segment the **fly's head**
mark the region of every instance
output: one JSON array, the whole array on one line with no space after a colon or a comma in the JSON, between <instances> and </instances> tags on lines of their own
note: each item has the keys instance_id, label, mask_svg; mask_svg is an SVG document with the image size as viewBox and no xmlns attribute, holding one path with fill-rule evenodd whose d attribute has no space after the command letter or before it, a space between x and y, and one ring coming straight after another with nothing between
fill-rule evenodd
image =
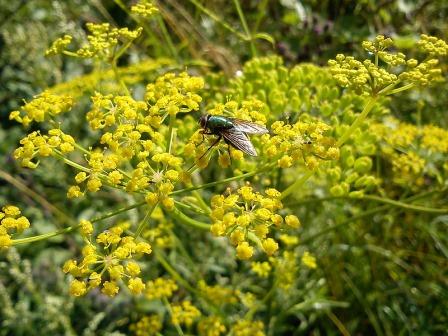
<instances>
[{"instance_id":1,"label":"fly's head","mask_svg":"<svg viewBox=\"0 0 448 336\"><path fill-rule=\"evenodd\" d=\"M209 120L209 116L208 114L206 115L202 115L199 120L198 122L201 128L205 130L207 128L208 118Z\"/></svg>"}]
</instances>

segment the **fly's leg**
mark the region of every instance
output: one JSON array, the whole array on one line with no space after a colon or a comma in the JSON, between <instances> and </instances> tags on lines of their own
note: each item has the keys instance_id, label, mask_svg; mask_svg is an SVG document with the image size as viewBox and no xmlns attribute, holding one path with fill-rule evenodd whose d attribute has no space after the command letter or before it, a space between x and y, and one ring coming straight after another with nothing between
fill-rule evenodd
<instances>
[{"instance_id":1,"label":"fly's leg","mask_svg":"<svg viewBox=\"0 0 448 336\"><path fill-rule=\"evenodd\" d=\"M214 146L221 140L222 136L220 135L206 151L199 157L198 161L202 159L209 151L213 146ZM213 133L204 129L203 129L199 131L201 133L203 138L200 144L197 145L198 148L205 140L205 136L203 135L217 135ZM195 165L194 163L187 171L190 171Z\"/></svg>"},{"instance_id":2,"label":"fly's leg","mask_svg":"<svg viewBox=\"0 0 448 336\"><path fill-rule=\"evenodd\" d=\"M231 145L225 138L225 141L227 145L227 151L229 156L230 164L231 166L232 164L232 160L230 150Z\"/></svg>"},{"instance_id":3,"label":"fly's leg","mask_svg":"<svg viewBox=\"0 0 448 336\"><path fill-rule=\"evenodd\" d=\"M199 147L205 140L205 135L213 135L213 133L209 132L210 131L206 132L208 131L203 129L199 131L202 136L202 140L197 146Z\"/></svg>"},{"instance_id":4,"label":"fly's leg","mask_svg":"<svg viewBox=\"0 0 448 336\"><path fill-rule=\"evenodd\" d=\"M221 135L219 136L218 136L217 140L214 142L213 143L204 153L198 160L198 161L202 159L216 144L218 144L222 137ZM205 134L207 134L206 132Z\"/></svg>"}]
</instances>

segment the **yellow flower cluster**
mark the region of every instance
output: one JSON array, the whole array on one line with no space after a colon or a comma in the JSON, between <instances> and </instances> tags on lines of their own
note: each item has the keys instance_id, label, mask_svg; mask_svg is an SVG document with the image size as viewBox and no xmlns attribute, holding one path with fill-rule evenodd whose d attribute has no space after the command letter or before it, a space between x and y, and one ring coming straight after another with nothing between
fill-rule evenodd
<instances>
[{"instance_id":1,"label":"yellow flower cluster","mask_svg":"<svg viewBox=\"0 0 448 336\"><path fill-rule=\"evenodd\" d=\"M71 282L70 293L74 296L82 296L92 289L102 285L101 291L108 296L115 296L119 291L118 281L122 280L126 280L128 289L134 294L140 294L145 289L145 285L139 275L141 271L139 264L132 259L139 255L152 253L151 246L145 242L136 242L134 238L130 236L123 236L123 226L116 226L99 234L96 238L96 244L92 242L90 236L93 231L91 223L84 220L81 224L81 228L88 242L82 251L83 257L79 263L75 260L71 259L66 262L63 267L63 271L72 275L75 279Z\"/></svg>"},{"instance_id":2,"label":"yellow flower cluster","mask_svg":"<svg viewBox=\"0 0 448 336\"><path fill-rule=\"evenodd\" d=\"M279 198L281 194L273 188L265 190L265 196L258 192L254 192L251 186L244 186L239 189L237 193L226 196L220 195L212 196L211 205L212 210L211 217L213 224L210 231L217 236L229 236L232 243L237 246L236 251L238 258L243 259L250 259L254 253L254 247L248 242L254 242L263 249L267 255L272 255L278 250L278 243L272 238L268 237L271 226L282 227L285 222L287 226L295 228L301 224L295 215L289 215L284 218L276 212L283 207Z\"/></svg>"},{"instance_id":3,"label":"yellow flower cluster","mask_svg":"<svg viewBox=\"0 0 448 336\"><path fill-rule=\"evenodd\" d=\"M50 48L46 50L45 55L48 56L56 55L62 53L71 42L72 40L72 36L68 35L64 35L63 37L59 38L53 42Z\"/></svg>"},{"instance_id":4,"label":"yellow flower cluster","mask_svg":"<svg viewBox=\"0 0 448 336\"><path fill-rule=\"evenodd\" d=\"M197 330L198 328L198 334L201 336L220 336L221 334L226 332L226 328L219 317L215 316L209 316L200 320L198 323Z\"/></svg>"},{"instance_id":5,"label":"yellow flower cluster","mask_svg":"<svg viewBox=\"0 0 448 336\"><path fill-rule=\"evenodd\" d=\"M280 257L270 260L275 270L274 273L277 279L278 286L284 290L289 290L296 280L298 267L297 263L298 257L295 252L291 251L283 251Z\"/></svg>"},{"instance_id":6,"label":"yellow flower cluster","mask_svg":"<svg viewBox=\"0 0 448 336\"><path fill-rule=\"evenodd\" d=\"M134 336L154 336L159 334L159 332L162 328L162 322L160 316L156 315L152 315L143 317L138 321L130 325L130 331L133 331Z\"/></svg>"},{"instance_id":7,"label":"yellow flower cluster","mask_svg":"<svg viewBox=\"0 0 448 336\"><path fill-rule=\"evenodd\" d=\"M29 134L24 138L20 140L21 146L14 151L14 158L21 161L22 166L34 169L39 165L39 161L36 162L32 161L35 157L47 157L52 155L55 153L62 155L74 151L75 140L70 135L66 134L59 129L52 129L48 131L48 135L41 135L39 131L35 131Z\"/></svg>"},{"instance_id":8,"label":"yellow flower cluster","mask_svg":"<svg viewBox=\"0 0 448 336\"><path fill-rule=\"evenodd\" d=\"M71 43L72 39L71 35L67 35L54 41L51 46L46 52L46 55L55 55L61 53L65 53L72 56L86 58L99 58L108 61L110 61L116 51L119 42L124 40L131 41L137 38L142 33L142 28L140 27L135 30L130 30L127 28L112 28L109 23L101 23L99 24L90 22L85 25L90 34L87 37L88 43L74 52L66 50L67 46Z\"/></svg>"},{"instance_id":9,"label":"yellow flower cluster","mask_svg":"<svg viewBox=\"0 0 448 336\"><path fill-rule=\"evenodd\" d=\"M334 78L342 87L346 87L352 89L357 92L365 92L368 88L367 84L370 78L368 71L361 62L357 60L351 56L346 56L342 54L338 54L335 60L329 60L328 64L330 68L330 71Z\"/></svg>"},{"instance_id":10,"label":"yellow flower cluster","mask_svg":"<svg viewBox=\"0 0 448 336\"><path fill-rule=\"evenodd\" d=\"M185 71L176 76L174 73L168 73L160 77L153 83L148 84L146 88L145 98L149 106L149 111L150 115L158 115L167 113L170 115L175 115L179 112L187 112L199 110L199 104L202 100L202 97L196 93L204 87L204 81L202 77L189 76Z\"/></svg>"},{"instance_id":11,"label":"yellow flower cluster","mask_svg":"<svg viewBox=\"0 0 448 336\"><path fill-rule=\"evenodd\" d=\"M280 240L285 246L285 248L280 256L275 258L271 256L268 261L258 262L251 262L251 270L261 278L266 278L271 274L277 277L280 288L288 289L295 281L297 265L296 262L297 258L294 252L285 249L291 248L292 249L297 246L299 242L299 238L295 235L282 234L278 236ZM303 263L312 268L313 257L307 252L304 252L305 259L301 259ZM288 218L289 221L296 220L296 216L292 218Z\"/></svg>"},{"instance_id":12,"label":"yellow flower cluster","mask_svg":"<svg viewBox=\"0 0 448 336\"><path fill-rule=\"evenodd\" d=\"M6 205L8 206L4 206L0 212L0 249L11 246L12 242L11 235L15 233L21 233L26 229L30 227L30 222L25 216L21 216L21 212L19 208L11 205Z\"/></svg>"},{"instance_id":13,"label":"yellow flower cluster","mask_svg":"<svg viewBox=\"0 0 448 336\"><path fill-rule=\"evenodd\" d=\"M340 54L336 56L336 60L329 60L330 71L335 79L341 86L349 88L360 94L363 93L376 94L389 85L398 83L398 80L410 82L416 85L425 86L437 81L441 81L441 70L438 66L438 61L435 57L447 55L448 46L444 41L423 34L417 44L421 50L428 54L428 58L420 63L415 59L406 60L406 56L402 53L390 53L385 50L391 47L394 43L392 39L379 35L372 41L364 41L362 44L365 50L375 55L375 62L370 60L358 61L353 57ZM378 64L378 60L381 60L389 66L396 67L406 65L405 70L401 69L398 75L387 70Z\"/></svg>"},{"instance_id":14,"label":"yellow flower cluster","mask_svg":"<svg viewBox=\"0 0 448 336\"><path fill-rule=\"evenodd\" d=\"M179 174L181 160L179 163L173 168L177 168L177 170L169 169L168 171L165 165L165 171L156 171L151 175L153 184L152 182L153 191L146 193L145 200L149 205L154 206L159 203L167 210L174 210L174 199L168 196L174 188L174 183L178 181L180 177L180 172ZM160 155L164 156L170 161L173 159L179 159L168 153L160 154ZM153 156L153 161L160 162L155 160Z\"/></svg>"},{"instance_id":15,"label":"yellow flower cluster","mask_svg":"<svg viewBox=\"0 0 448 336\"><path fill-rule=\"evenodd\" d=\"M181 325L182 324L186 325L187 327L191 326L196 319L201 316L201 312L189 301L187 300L177 304L173 304L171 308L172 312L171 320L173 324Z\"/></svg>"},{"instance_id":16,"label":"yellow flower cluster","mask_svg":"<svg viewBox=\"0 0 448 336\"><path fill-rule=\"evenodd\" d=\"M160 277L146 283L145 296L150 300L165 298L170 298L173 294L178 288L178 287L174 280L167 278L162 278Z\"/></svg>"},{"instance_id":17,"label":"yellow flower cluster","mask_svg":"<svg viewBox=\"0 0 448 336\"><path fill-rule=\"evenodd\" d=\"M313 256L307 251L306 250L302 256L301 260L304 265L311 269L315 269L317 266L316 260L314 256Z\"/></svg>"},{"instance_id":18,"label":"yellow flower cluster","mask_svg":"<svg viewBox=\"0 0 448 336\"><path fill-rule=\"evenodd\" d=\"M62 113L69 111L73 105L73 100L71 96L67 95L58 95L50 93L51 92L47 90L34 97L32 101L22 106L20 110L11 112L9 118L10 120L14 120L22 124L26 127L33 121L40 122L53 118Z\"/></svg>"},{"instance_id":19,"label":"yellow flower cluster","mask_svg":"<svg viewBox=\"0 0 448 336\"><path fill-rule=\"evenodd\" d=\"M392 164L392 168L394 175L394 182L400 185L409 185L409 181L413 181L416 188L424 182L419 178L422 174L424 170L426 164L425 160L412 151L408 153L390 153L390 159Z\"/></svg>"},{"instance_id":20,"label":"yellow flower cluster","mask_svg":"<svg viewBox=\"0 0 448 336\"><path fill-rule=\"evenodd\" d=\"M124 189L129 192L146 191L146 201L153 206L159 203L169 210L174 209L174 200L167 195L174 189L174 184L180 180L183 160L179 157L171 154L167 141L167 129L162 123L170 113L174 117L177 112L187 112L198 109L201 97L195 92L203 87L203 80L198 77L191 77L185 73L177 75L170 73L156 79L156 83L148 85L146 93L146 101L137 101L128 96L122 96L104 95L97 93L92 97L93 103L92 109L87 113L87 119L92 129L104 129L100 142L106 146L104 153L92 151L88 160L90 174L80 173L75 179L78 185L87 180L87 190L94 192L99 190L104 182ZM119 168L120 164L131 159L136 162L135 167L131 172L124 172ZM73 186L68 193L74 197L78 197L84 195L79 186Z\"/></svg>"},{"instance_id":21,"label":"yellow flower cluster","mask_svg":"<svg viewBox=\"0 0 448 336\"><path fill-rule=\"evenodd\" d=\"M116 73L110 68L93 71L89 73L58 84L48 89L53 94L60 94L69 92L73 99L77 100L87 94L90 94L100 87L103 93L116 93L121 92L122 86L113 80L117 72L125 85L130 85L151 80L157 76L157 71L161 68L172 65L173 61L169 59L160 58L156 59L149 59L124 67L119 67Z\"/></svg>"},{"instance_id":22,"label":"yellow flower cluster","mask_svg":"<svg viewBox=\"0 0 448 336\"><path fill-rule=\"evenodd\" d=\"M251 267L252 271L260 277L262 278L266 278L268 277L270 273L272 268L270 264L271 263L264 261L266 262L253 262L251 263Z\"/></svg>"},{"instance_id":23,"label":"yellow flower cluster","mask_svg":"<svg viewBox=\"0 0 448 336\"><path fill-rule=\"evenodd\" d=\"M421 147L433 152L437 152L441 153L446 154L448 153L448 130L442 128L437 126L431 125L426 125L420 130L421 140Z\"/></svg>"},{"instance_id":24,"label":"yellow flower cluster","mask_svg":"<svg viewBox=\"0 0 448 336\"><path fill-rule=\"evenodd\" d=\"M90 33L87 37L89 43L75 52L80 57L87 58L91 58L93 57L106 59L112 56L115 48L120 40L127 40L131 41L137 38L142 33L142 28L140 27L135 30L130 30L127 28L111 28L109 23L104 23L98 24L89 22L85 25Z\"/></svg>"},{"instance_id":25,"label":"yellow flower cluster","mask_svg":"<svg viewBox=\"0 0 448 336\"><path fill-rule=\"evenodd\" d=\"M382 35L378 35L373 41L363 41L362 46L365 50L377 56L386 63L392 66L397 66L402 65L406 63L405 59L405 55L402 53L398 53L394 54L384 51L387 49L394 46L393 40Z\"/></svg>"},{"instance_id":26,"label":"yellow flower cluster","mask_svg":"<svg viewBox=\"0 0 448 336\"><path fill-rule=\"evenodd\" d=\"M379 138L387 143L389 147L394 148L402 148L402 149L414 146L417 146L430 152L444 154L448 153L448 131L440 127L433 125L426 125L419 127L413 124L402 122L389 116L383 123L376 123L372 125L372 127Z\"/></svg>"},{"instance_id":27,"label":"yellow flower cluster","mask_svg":"<svg viewBox=\"0 0 448 336\"><path fill-rule=\"evenodd\" d=\"M160 123L160 119L154 120L150 119L138 120L143 118L142 114L147 110L146 102L136 101L130 96L123 96L103 95L97 92L92 97L92 109L87 113L86 118L89 123L90 127L94 130L106 128L114 126L128 125L131 126L137 124L142 121L146 125L151 125L158 126ZM111 138L117 140L112 144L118 144L120 139Z\"/></svg>"},{"instance_id":28,"label":"yellow flower cluster","mask_svg":"<svg viewBox=\"0 0 448 336\"><path fill-rule=\"evenodd\" d=\"M435 37L426 35L427 34L422 34L419 41L418 40L417 45L419 48L430 56L447 56L448 54L448 44L444 41Z\"/></svg>"},{"instance_id":29,"label":"yellow flower cluster","mask_svg":"<svg viewBox=\"0 0 448 336\"><path fill-rule=\"evenodd\" d=\"M236 322L236 323L232 328L232 335L237 336L265 336L264 330L264 326L263 322L259 321L241 320L240 320Z\"/></svg>"},{"instance_id":30,"label":"yellow flower cluster","mask_svg":"<svg viewBox=\"0 0 448 336\"><path fill-rule=\"evenodd\" d=\"M238 302L238 295L240 294L238 290L235 290L218 285L212 286L207 285L204 280L200 280L198 284L198 288L202 293L204 297L215 305L234 304Z\"/></svg>"},{"instance_id":31,"label":"yellow flower cluster","mask_svg":"<svg viewBox=\"0 0 448 336\"><path fill-rule=\"evenodd\" d=\"M145 192L147 203L153 206L160 204L166 209L170 210L174 209L174 199L169 196L177 182L182 178L182 158L173 154L174 150L169 144L169 128L162 123L170 113L173 117L178 112L186 112L198 109L201 98L196 92L204 86L202 78L189 76L186 72L179 75L167 74L161 77L152 85L147 85L147 101L138 101L129 96L103 95L97 92L92 98L92 108L87 114L87 119L92 130L103 130L100 142L103 148L85 150L77 144L72 137L57 129L50 130L47 136L35 131L20 141L22 146L15 151L15 158L21 160L23 165L32 168L37 167L38 161L33 160L36 156L45 157L52 155L61 157L77 148L84 151L87 167L68 160L69 164L81 170L75 177L76 184L68 188L67 196L71 198L83 196L86 191L98 192L104 184L131 192ZM26 116L22 118L18 112L12 112L12 118L27 124L32 120L43 121L48 116L52 117L70 108L72 104L71 98L44 92L30 103L23 106ZM121 167L131 160L135 163L131 171L124 171Z\"/></svg>"},{"instance_id":32,"label":"yellow flower cluster","mask_svg":"<svg viewBox=\"0 0 448 336\"><path fill-rule=\"evenodd\" d=\"M335 139L328 135L331 127L318 120L311 120L309 121L301 121L297 122L292 125L286 124L282 121L277 121L272 124L271 128L273 135L271 136L267 134L262 136L263 145L263 152L267 157L272 158L280 157L277 161L279 168L288 168L297 162L304 162L307 167L312 170L316 169L320 164L320 160L336 160L339 156L339 150L335 145Z\"/></svg>"},{"instance_id":33,"label":"yellow flower cluster","mask_svg":"<svg viewBox=\"0 0 448 336\"><path fill-rule=\"evenodd\" d=\"M390 161L392 167L393 177L393 182L399 185L409 186L411 181L413 181L413 186L418 188L424 184L424 175L435 177L444 170L443 166L446 161L446 156L448 153L448 131L437 126L431 125L425 125L420 127L392 118L387 118L381 123L372 124L372 128L379 139L384 142L380 148L386 159Z\"/></svg>"},{"instance_id":34,"label":"yellow flower cluster","mask_svg":"<svg viewBox=\"0 0 448 336\"><path fill-rule=\"evenodd\" d=\"M363 41L362 43L362 47L367 51L373 54L376 54L385 50L393 46L394 44L393 40L382 35L377 35L373 41Z\"/></svg>"},{"instance_id":35,"label":"yellow flower cluster","mask_svg":"<svg viewBox=\"0 0 448 336\"><path fill-rule=\"evenodd\" d=\"M159 12L158 8L154 5L152 1L148 0L139 0L139 2L131 7L131 12L141 16L144 17L149 17Z\"/></svg>"},{"instance_id":36,"label":"yellow flower cluster","mask_svg":"<svg viewBox=\"0 0 448 336\"><path fill-rule=\"evenodd\" d=\"M442 70L438 67L440 62L436 59L431 58L420 63L416 60L412 59L407 62L408 70L400 74L398 78L401 80L410 82L416 85L425 86L438 82L443 81Z\"/></svg>"}]
</instances>

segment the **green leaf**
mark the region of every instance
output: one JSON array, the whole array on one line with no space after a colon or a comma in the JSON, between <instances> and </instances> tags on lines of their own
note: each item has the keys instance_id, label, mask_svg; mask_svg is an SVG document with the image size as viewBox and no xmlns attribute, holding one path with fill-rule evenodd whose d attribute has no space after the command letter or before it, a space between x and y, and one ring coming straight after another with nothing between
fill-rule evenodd
<instances>
[{"instance_id":1,"label":"green leaf","mask_svg":"<svg viewBox=\"0 0 448 336\"><path fill-rule=\"evenodd\" d=\"M253 35L253 38L256 39L261 39L265 40L269 42L273 45L275 44L275 40L272 36L267 33L266 33L260 32L262 33L257 33Z\"/></svg>"}]
</instances>

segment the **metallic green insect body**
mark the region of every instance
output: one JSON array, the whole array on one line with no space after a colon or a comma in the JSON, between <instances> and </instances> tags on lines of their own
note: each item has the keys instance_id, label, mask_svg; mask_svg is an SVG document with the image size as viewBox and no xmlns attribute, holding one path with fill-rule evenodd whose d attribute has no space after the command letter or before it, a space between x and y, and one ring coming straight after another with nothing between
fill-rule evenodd
<instances>
[{"instance_id":1,"label":"metallic green insect body","mask_svg":"<svg viewBox=\"0 0 448 336\"><path fill-rule=\"evenodd\" d=\"M218 138L207 150L204 155L223 138L226 143L237 149L242 151L247 154L253 156L257 156L257 153L247 134L265 134L269 132L264 126L251 122L240 119L230 118L223 116L205 115L200 118L199 123L202 129L202 134L211 135L216 135Z\"/></svg>"}]
</instances>

